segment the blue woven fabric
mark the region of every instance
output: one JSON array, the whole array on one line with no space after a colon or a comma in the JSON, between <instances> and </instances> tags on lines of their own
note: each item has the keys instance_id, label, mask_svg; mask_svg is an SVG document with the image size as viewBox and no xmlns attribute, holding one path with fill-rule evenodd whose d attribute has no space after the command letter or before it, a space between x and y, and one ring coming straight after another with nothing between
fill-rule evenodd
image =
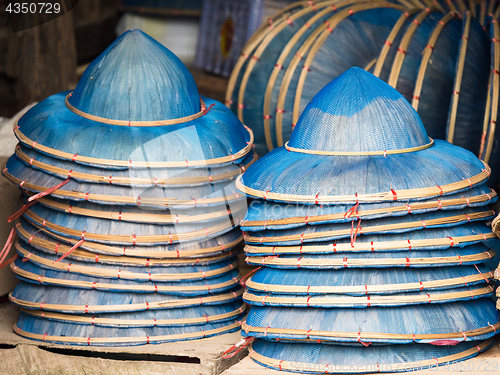
<instances>
[{"instance_id":1,"label":"blue woven fabric","mask_svg":"<svg viewBox=\"0 0 500 375\"><path fill-rule=\"evenodd\" d=\"M184 327L205 325L207 322L206 318L211 318L209 323L213 324L235 320L242 314L237 310L243 305L240 301L231 303L211 306L204 306L184 307L181 309L163 309L154 311L150 310L137 312L122 312L101 314L87 315L87 321L81 322L82 321L74 322L75 316L71 315L62 314L56 317L46 316L44 318L55 323L71 323L79 325L94 325L100 327L129 328L142 327ZM22 314L35 317L30 310L24 310ZM228 316L214 317L217 315L228 314L236 312L236 315ZM200 321L188 322L181 322L190 319L204 319ZM169 322L165 320L173 320ZM121 322L116 321L121 320Z\"/></svg>"},{"instance_id":2,"label":"blue woven fabric","mask_svg":"<svg viewBox=\"0 0 500 375\"><path fill-rule=\"evenodd\" d=\"M18 303L27 308L24 302L36 304L36 307L30 307L36 310L55 311L66 313L76 313L81 314L88 310L88 314L101 313L131 311L139 311L163 309L183 309L184 307L199 306L201 302L198 297L187 298L182 296L154 293L136 293L132 292L124 293L120 293L91 289L84 289L70 288L63 286L40 285L36 286L30 283L20 282L11 294L11 298L14 303ZM234 297L230 289L228 297L221 301L213 301L203 302L203 305L217 305L228 302L238 301L240 297ZM236 292L241 288L237 287L231 290ZM176 303L183 303L179 306L172 305ZM160 306L154 303L162 303ZM76 310L72 305L78 307ZM60 305L55 307L50 305Z\"/></svg>"},{"instance_id":3,"label":"blue woven fabric","mask_svg":"<svg viewBox=\"0 0 500 375\"><path fill-rule=\"evenodd\" d=\"M370 294L391 294L421 290L422 286L419 282L438 282L440 286L430 287L423 286L423 290L443 290L465 285L464 276L478 276L479 272L474 266L454 266L452 267L411 268L350 269L336 270L308 270L304 269L292 270L265 268L259 269L251 278L247 288L252 290L261 291L272 286L281 289L272 292L301 295L309 295L325 293L330 293L352 295L366 295L366 286ZM486 280L479 276L476 281L467 282L467 285L485 284ZM489 275L490 269L481 264L477 266L481 273ZM321 292L307 289L310 287L323 287ZM349 291L346 287L353 287L360 291ZM283 288L294 287L292 292ZM378 289L387 287L383 292Z\"/></svg>"},{"instance_id":4,"label":"blue woven fabric","mask_svg":"<svg viewBox=\"0 0 500 375\"><path fill-rule=\"evenodd\" d=\"M358 337L335 337L327 334L335 332L355 335L359 332L363 333L362 341L376 343L408 344L413 342L412 334L419 335L429 335L424 339L414 339L419 343L433 343L442 339L441 335L448 334L457 334L461 336L452 339L457 343L465 340L461 333L486 328L499 322L499 314L494 303L491 299L482 298L477 300L444 304L432 304L413 306L387 307L375 307L363 309L342 309L266 307L252 306L246 320L247 326L265 329L267 327L277 330L291 330L296 332L251 332L242 331L242 335L281 341L294 340L304 340L308 338L314 341L359 342ZM496 332L491 328L491 332L474 336L470 334L466 340L480 341L485 340L493 336ZM393 334L401 337L387 338L376 338L377 333ZM308 330L325 332L325 335L307 334Z\"/></svg>"},{"instance_id":5,"label":"blue woven fabric","mask_svg":"<svg viewBox=\"0 0 500 375\"><path fill-rule=\"evenodd\" d=\"M288 229L310 225L316 225L320 224L349 222L357 219L356 211L349 214L352 210L353 205L338 205L327 206L295 204L287 204L263 200L252 200L241 226L242 230L250 232L257 231L268 230ZM420 214L431 211L438 211L439 205L433 208L419 208L416 206L412 206L405 202L385 202L387 203L363 204L355 209L362 216L362 220L373 219L392 216L403 216L410 213L415 214ZM469 198L492 193L488 186L484 184L462 193L445 196L438 199L443 203L441 210L451 210L462 209L467 206L472 207L480 207L497 201L497 195L490 200L487 199L482 202L447 205L445 201L454 199ZM396 212L381 212L368 215L363 213L370 210L386 210L397 207L402 209ZM283 220L291 218L300 219L300 222L288 223L276 223L275 220ZM321 219L312 217L325 215L341 215L341 218L331 218L325 217ZM429 202L437 204L437 199L431 199ZM265 222L260 225L256 225L255 221Z\"/></svg>"},{"instance_id":6,"label":"blue woven fabric","mask_svg":"<svg viewBox=\"0 0 500 375\"><path fill-rule=\"evenodd\" d=\"M376 252L345 254L345 253L321 254L285 255L279 255L279 261L290 261L291 264L274 264L266 263L266 266L271 268L294 269L300 268L309 269L333 269L356 268L413 267L419 268L426 267L437 267L458 265L479 264L484 262L484 260L470 260L462 259L462 257L482 254L486 257L488 252L492 258L494 252L483 244L476 244L460 248L452 248L441 250L425 250L393 252ZM261 265L262 258L249 256L246 260L248 264L257 265ZM363 261L361 260L375 261L378 263L373 265L366 263L362 264L348 262L351 261ZM427 263L415 263L415 260L421 260L424 258L429 259ZM326 264L328 260L332 261L335 260L341 264L336 265ZM402 261L401 264L394 265L392 262L396 260ZM445 261L439 258L452 258L454 259ZM315 261L313 265L307 264L307 261ZM435 259L435 263L430 263L431 259Z\"/></svg>"},{"instance_id":7,"label":"blue woven fabric","mask_svg":"<svg viewBox=\"0 0 500 375\"><path fill-rule=\"evenodd\" d=\"M30 316L22 313L17 323L18 327L27 332L39 335L40 337L33 340L42 341L42 337L47 333L44 341L59 344L67 344L69 338L77 337L82 340L79 342L71 342L71 345L96 346L125 346L151 344L157 344L174 341L182 341L196 339L213 336L217 334L234 332L238 330L239 326L231 327L235 321L216 323L209 323L199 326L175 327L120 328L99 327L94 325L86 325L56 322ZM191 333L198 335L195 337L181 337L175 336L171 338L167 336L180 335L187 335ZM121 338L122 340L115 342L111 341L112 338ZM59 336L60 339L51 340L50 336ZM210 330L222 329L222 332L215 333ZM99 341L92 342L92 338L99 339ZM90 336L90 345L87 341Z\"/></svg>"},{"instance_id":8,"label":"blue woven fabric","mask_svg":"<svg viewBox=\"0 0 500 375\"><path fill-rule=\"evenodd\" d=\"M391 217L365 221L361 220L357 223L347 223L314 225L290 229L278 230L267 230L259 232L253 232L245 238L246 243L250 243L269 245L300 245L304 243L323 241L328 241L365 235L369 237L373 234L389 234L411 232L431 228L450 227L467 223L470 221L482 221L488 218L494 217L494 211L483 208L466 208L462 210L438 211L426 213L418 215L410 215L398 217ZM458 216L456 219L449 219L447 223L441 224L433 224L431 220L441 219L445 220L450 217ZM473 215L485 212L486 217L479 219L473 219ZM394 226L401 223L401 228L387 229L382 226ZM286 236L294 236L291 238L286 238ZM359 223L359 230L356 229Z\"/></svg>"},{"instance_id":9,"label":"blue woven fabric","mask_svg":"<svg viewBox=\"0 0 500 375\"><path fill-rule=\"evenodd\" d=\"M241 232L237 227L233 230L222 235L208 240L198 241L184 241L180 243L168 245L138 246L138 245L125 248L133 257L134 250L139 251L147 251L150 258L165 258L165 252L169 252L176 257L186 250L200 250L214 248L224 246L224 249L209 251L203 254L207 256L219 254L232 249L232 247L228 245L238 240L241 236ZM23 241L28 243L31 236L37 237L52 243L52 249L62 240L68 243L72 240L59 237L56 239L39 230L22 217L20 221L22 229L28 232L29 236L22 234L18 228L17 232L19 236ZM81 249L87 250L93 253L115 255L123 255L124 246L108 246L104 249L94 247L90 241L84 241L80 246ZM35 244L32 245L39 250L47 252L47 250ZM197 256L191 256L196 263ZM109 248L109 251L104 250ZM53 254L53 251L48 252ZM74 240L71 242L74 244Z\"/></svg>"},{"instance_id":10,"label":"blue woven fabric","mask_svg":"<svg viewBox=\"0 0 500 375\"><path fill-rule=\"evenodd\" d=\"M324 374L326 370L330 373L373 373L381 371L386 372L411 371L430 368L434 369L439 365L452 369L458 368L456 364L451 364L444 359L450 356L458 356L457 362L476 356L480 351L474 350L478 342L465 342L452 346L439 346L427 344L391 345L371 345L367 348L360 346L284 343L278 343L257 339L253 345L253 350L264 357L274 359L275 364L271 366L254 359L258 364L278 370L280 361L291 362L289 367L283 366L283 370L299 373ZM487 349L493 345L492 340L483 350Z\"/></svg>"},{"instance_id":11,"label":"blue woven fabric","mask_svg":"<svg viewBox=\"0 0 500 375\"><path fill-rule=\"evenodd\" d=\"M27 252L30 256L29 260L41 268L48 270L53 270L63 273L65 272L75 274L105 278L142 281L162 282L162 277L168 276L172 279L168 282L175 282L186 283L218 277L231 272L230 265L236 260L233 258L205 266L200 265L192 266L162 267L163 266L149 267L141 267L110 265L105 265L97 262L90 264L76 260L63 259L55 263L60 257L60 255L50 254L44 253L39 251L27 244L24 243L20 245L22 250L17 249L18 253L21 258L27 258L27 254L23 255L21 251ZM48 264L43 264L34 257L37 256L52 261ZM110 272L114 276L106 276L100 272ZM227 271L217 271L225 267L229 267ZM211 270L217 272L217 275L210 275ZM76 267L84 267L84 269L79 269ZM63 267L63 270L57 267Z\"/></svg>"},{"instance_id":12,"label":"blue woven fabric","mask_svg":"<svg viewBox=\"0 0 500 375\"><path fill-rule=\"evenodd\" d=\"M233 289L236 284L235 278L239 275L236 270L218 277L202 280L186 282L156 282L127 280L119 278L114 279L110 278L94 277L78 274L41 268L30 262L24 262L20 259L17 259L14 264L28 276L19 275L14 272L19 279L36 285L40 284L38 281L39 276L49 278L42 283L48 285L63 286L80 289L90 289L105 290L115 292L135 292L139 293L155 291L155 285L159 286L158 293L183 296L197 296L218 293ZM85 283L78 286L68 285L66 281L75 281ZM161 287L171 287L168 293L162 290ZM191 289L199 286L198 290ZM94 282L98 283L93 287Z\"/></svg>"},{"instance_id":13,"label":"blue woven fabric","mask_svg":"<svg viewBox=\"0 0 500 375\"><path fill-rule=\"evenodd\" d=\"M244 301L249 304L257 306L290 307L355 308L363 308L395 306L404 306L426 304L445 304L458 301L464 301L493 296L494 292L488 288L490 292L484 293L484 285L475 285L471 286L442 290L422 291L392 294L385 297L370 295L356 296L352 296L333 294L321 294L308 296L261 292L252 290L244 292Z\"/></svg>"}]
</instances>

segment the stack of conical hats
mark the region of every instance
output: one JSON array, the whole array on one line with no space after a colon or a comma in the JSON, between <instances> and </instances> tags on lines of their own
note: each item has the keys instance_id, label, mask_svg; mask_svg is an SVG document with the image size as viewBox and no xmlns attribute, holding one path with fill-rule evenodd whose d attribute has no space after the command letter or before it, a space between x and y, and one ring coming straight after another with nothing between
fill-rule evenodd
<instances>
[{"instance_id":1,"label":"stack of conical hats","mask_svg":"<svg viewBox=\"0 0 500 375\"><path fill-rule=\"evenodd\" d=\"M237 188L255 199L241 225L245 236L247 263L262 266L248 281L244 299L252 307L241 331L244 336L256 338L251 357L263 365L284 370L303 372L363 372L403 370L405 365L426 367L470 357L492 345L491 337L500 329L499 316L491 297L494 290L490 265L499 241L485 223L494 213L487 205L497 200L496 193L486 186L490 168L469 151L428 137L418 115L401 94L379 79L359 68L352 68L323 88L310 102L298 122L289 142L259 160L237 179Z\"/></svg>"},{"instance_id":2,"label":"stack of conical hats","mask_svg":"<svg viewBox=\"0 0 500 375\"><path fill-rule=\"evenodd\" d=\"M224 105L208 98L200 98L195 82L185 66L169 51L144 33L134 30L122 35L88 67L75 90L54 95L35 106L20 119L14 130L20 143L3 171L3 175L22 190L16 230L19 238L15 245L19 257L10 266L21 282L11 295L11 300L21 307L21 315L15 327L17 333L30 339L77 345L131 345L203 338L240 329L238 319L244 312L235 251L242 238L238 225L246 209L246 199L235 187L235 178L258 158L252 151L253 136Z\"/></svg>"}]
</instances>

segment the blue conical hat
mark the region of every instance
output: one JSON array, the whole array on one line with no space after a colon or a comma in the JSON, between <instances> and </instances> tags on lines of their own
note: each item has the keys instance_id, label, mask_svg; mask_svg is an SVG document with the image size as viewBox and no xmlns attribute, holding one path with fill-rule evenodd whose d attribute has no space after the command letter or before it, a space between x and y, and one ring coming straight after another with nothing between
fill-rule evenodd
<instances>
[{"instance_id":1,"label":"blue conical hat","mask_svg":"<svg viewBox=\"0 0 500 375\"><path fill-rule=\"evenodd\" d=\"M185 307L204 305L216 305L233 302L239 299L242 293L240 286L226 292L212 296L204 296L200 299L196 296L191 297L154 293L118 293L93 289L85 289L69 288L65 286L37 285L24 282L20 282L9 296L10 300L17 305L29 309L48 311L55 311L74 314L90 314L99 313L169 309L181 309Z\"/></svg>"},{"instance_id":2,"label":"blue conical hat","mask_svg":"<svg viewBox=\"0 0 500 375\"><path fill-rule=\"evenodd\" d=\"M272 340L286 341L291 340L353 343L354 342L408 344L413 342L424 343L438 343L443 340L449 340L456 344L463 341L481 341L494 336L497 328L500 328L499 313L491 299L482 298L477 300L456 302L444 304L431 304L412 306L386 307L374 307L362 309L354 309L344 308L340 309L252 306L246 320L242 327L245 336L250 336Z\"/></svg>"},{"instance_id":3,"label":"blue conical hat","mask_svg":"<svg viewBox=\"0 0 500 375\"><path fill-rule=\"evenodd\" d=\"M233 321L214 323L207 323L203 325L183 327L177 327L113 328L57 322L25 314L21 315L14 327L16 333L27 338L39 341L68 345L101 346L127 346L163 343L167 342L200 339L226 333L234 332L240 329L240 323Z\"/></svg>"},{"instance_id":4,"label":"blue conical hat","mask_svg":"<svg viewBox=\"0 0 500 375\"><path fill-rule=\"evenodd\" d=\"M252 346L250 353L252 359L263 366L278 370L300 373L322 374L329 373L367 373L409 371L424 369L435 369L439 365L444 367L449 366L456 368L457 364L450 364L451 361L461 361L474 357L494 344L494 340L490 339L477 345L477 342L465 342L452 346L439 346L427 344L387 345L371 345L367 347L362 346L328 345L313 343L276 343L261 339L257 339Z\"/></svg>"},{"instance_id":5,"label":"blue conical hat","mask_svg":"<svg viewBox=\"0 0 500 375\"><path fill-rule=\"evenodd\" d=\"M77 250L82 249L97 255L104 254L111 256L124 256L171 260L180 258L189 259L195 264L199 257L211 256L223 253L234 249L243 241L240 229L236 228L231 231L211 239L200 241L189 241L175 244L144 246L122 246L102 244L89 241L84 241ZM77 240L49 232L42 226L38 227L31 224L25 219L21 218L20 222L16 226L16 230L20 238L40 250L53 254L66 254L76 242Z\"/></svg>"},{"instance_id":6,"label":"blue conical hat","mask_svg":"<svg viewBox=\"0 0 500 375\"><path fill-rule=\"evenodd\" d=\"M181 61L167 49L141 31L133 30L123 34L104 51L86 70L74 92L63 92L50 97L30 109L18 122L14 132L23 144L54 157L86 164L115 168L144 167L150 168L169 167L191 167L237 163L250 151L253 136L223 104L206 98L200 98L193 78Z\"/></svg>"},{"instance_id":7,"label":"blue conical hat","mask_svg":"<svg viewBox=\"0 0 500 375\"><path fill-rule=\"evenodd\" d=\"M234 288L239 282L239 273L235 270L218 277L202 280L183 282L161 282L126 280L119 278L108 278L93 276L89 276L48 269L44 269L39 267L31 261L24 262L20 259L16 259L11 265L12 272L21 280L36 285L50 285L81 289L93 289L117 292L157 293L184 296L200 296L225 292Z\"/></svg>"},{"instance_id":8,"label":"blue conical hat","mask_svg":"<svg viewBox=\"0 0 500 375\"><path fill-rule=\"evenodd\" d=\"M259 269L247 282L247 287L251 290L271 293L303 295L314 295L327 293L360 296L368 294L391 294L424 290L441 290L464 286L489 283L493 276L489 268L482 264L475 266L463 266L420 268L380 268L375 271L369 268L359 269L329 270L310 270L302 269L290 270L267 268Z\"/></svg>"},{"instance_id":9,"label":"blue conical hat","mask_svg":"<svg viewBox=\"0 0 500 375\"><path fill-rule=\"evenodd\" d=\"M313 98L302 114L287 145L273 151L252 165L237 181L238 188L250 196L279 201L312 204L337 204L377 202L401 200L406 201L419 200L466 190L487 179L490 170L472 153L442 141L434 141L429 138L417 113L400 93L363 69L352 68L326 86Z\"/></svg>"},{"instance_id":10,"label":"blue conical hat","mask_svg":"<svg viewBox=\"0 0 500 375\"><path fill-rule=\"evenodd\" d=\"M240 225L243 231L252 232L256 231L289 229L311 225L348 222L360 219L364 220L395 216L403 216L409 214L421 214L429 211L462 209L466 207L479 207L496 202L498 198L495 191L489 189L485 183L465 192L432 199L409 203L403 202L392 202L365 204L359 206L347 205L314 205L290 204L261 200L253 200L249 206L244 219Z\"/></svg>"}]
</instances>

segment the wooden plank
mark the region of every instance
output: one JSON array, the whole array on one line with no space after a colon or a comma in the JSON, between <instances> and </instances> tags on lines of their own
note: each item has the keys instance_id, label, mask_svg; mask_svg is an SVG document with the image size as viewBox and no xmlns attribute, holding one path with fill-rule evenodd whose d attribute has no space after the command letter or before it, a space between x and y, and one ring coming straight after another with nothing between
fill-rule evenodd
<instances>
[{"instance_id":1,"label":"wooden plank","mask_svg":"<svg viewBox=\"0 0 500 375\"><path fill-rule=\"evenodd\" d=\"M408 373L419 375L429 375L433 374L446 375L454 375L458 373L466 374L487 375L500 374L500 351L498 337L492 348L468 360L447 366L443 366L426 370L414 371L409 371ZM277 370L267 368L260 365L255 362L248 356L235 365L222 373L222 375L276 375L279 373L284 373Z\"/></svg>"},{"instance_id":2,"label":"wooden plank","mask_svg":"<svg viewBox=\"0 0 500 375\"><path fill-rule=\"evenodd\" d=\"M148 345L124 347L94 347L59 345L34 341L22 338L13 332L12 325L17 320L19 313L15 306L9 303L0 304L0 349L0 362L2 366L1 373L9 373L9 375L26 374L105 374L116 373L121 375L128 374L181 374L218 375L245 357L248 353L245 349L232 359L222 359L221 354L241 339L240 332L200 340L169 343L154 345Z\"/></svg>"}]
</instances>

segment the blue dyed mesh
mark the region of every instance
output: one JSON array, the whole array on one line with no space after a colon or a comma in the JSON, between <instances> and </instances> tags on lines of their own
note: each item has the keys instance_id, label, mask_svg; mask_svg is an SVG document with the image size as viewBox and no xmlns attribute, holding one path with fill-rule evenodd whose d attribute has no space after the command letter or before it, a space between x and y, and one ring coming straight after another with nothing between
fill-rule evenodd
<instances>
[{"instance_id":1,"label":"blue dyed mesh","mask_svg":"<svg viewBox=\"0 0 500 375\"><path fill-rule=\"evenodd\" d=\"M71 345L79 345L88 346L87 341L88 337L102 339L97 342L91 342L90 346L120 346L143 345L147 343L147 337L150 344L158 344L173 341L178 341L191 340L194 338L171 338L165 337L157 338L157 336L164 336L194 333L198 333L197 339L202 338L208 330L223 329L217 334L227 333L237 331L240 327L228 327L234 323L233 321L218 323L209 323L199 326L177 327L159 327L137 328L119 328L98 327L98 326L56 322L21 314L21 315L16 325L23 330L43 336L46 332L48 336L60 336L61 340L51 340L47 337L45 341L60 344L67 344L64 338L75 337L83 338L82 342L72 342ZM130 338L130 341L118 342L106 341L106 339L115 338ZM209 337L216 334L208 332L205 337Z\"/></svg>"},{"instance_id":2,"label":"blue dyed mesh","mask_svg":"<svg viewBox=\"0 0 500 375\"><path fill-rule=\"evenodd\" d=\"M245 292L244 297L244 301L249 304L257 306L290 307L299 307L303 308L310 307L335 308L360 308L396 306L404 306L426 304L445 304L457 301L464 301L493 296L493 291L483 294L479 294L478 289L483 293L484 285L472 286L442 290L422 291L392 294L386 298L371 295L370 299L368 300L369 295L359 296L353 296L326 294L321 294L309 296L298 295L272 294L250 290ZM458 293L465 293L465 295L458 295ZM334 302L331 298L335 298Z\"/></svg>"},{"instance_id":3,"label":"blue dyed mesh","mask_svg":"<svg viewBox=\"0 0 500 375\"><path fill-rule=\"evenodd\" d=\"M324 196L350 195L354 203L354 194L391 193L391 186L396 192L400 190L439 186L465 180L480 173L485 166L474 154L443 141L435 140L434 146L417 152L384 156L321 156L288 151L283 147L272 151L249 167L242 177L243 185L262 192L271 191L278 194L304 195L311 199L318 194ZM415 198L410 201L433 198L429 196L425 198ZM301 203L301 198L296 198L295 202ZM310 139L321 139L316 136ZM277 197L274 201L281 201Z\"/></svg>"},{"instance_id":4,"label":"blue dyed mesh","mask_svg":"<svg viewBox=\"0 0 500 375\"><path fill-rule=\"evenodd\" d=\"M432 342L441 339L438 335L473 331L477 329L486 328L491 324L496 324L499 320L499 313L491 299L482 298L478 300L443 304L432 304L413 306L389 307L376 307L361 309L285 308L251 306L246 322L249 326L263 328L269 327L279 330L289 329L296 330L303 330L303 332L271 333L248 332L248 336L265 337L269 340L278 339L294 339L305 340L307 336L306 331L310 329L314 331L352 333L356 334L361 331L364 335L383 333L408 336L397 338L380 338L363 336L365 341L380 343L413 343L412 333L416 335L422 334L429 335L426 339L416 340L421 343ZM335 337L310 334L310 340L349 342L358 342L358 337ZM469 336L467 340L484 340L496 334L493 330L489 333L476 336ZM458 342L463 341L462 337L455 340Z\"/></svg>"},{"instance_id":5,"label":"blue dyed mesh","mask_svg":"<svg viewBox=\"0 0 500 375\"><path fill-rule=\"evenodd\" d=\"M17 298L12 302L28 302L38 304L34 309L40 309L40 304L44 303L43 310L64 312L65 313L83 313L86 309L90 315L98 311L95 309L99 307L99 312L108 312L141 311L148 309L154 310L159 309L182 309L189 306L200 306L200 299L196 297L188 298L181 296L153 293L136 293L132 292L124 293L120 293L91 289L90 290L47 285L34 285L30 283L21 282L16 287L12 293L12 297ZM217 305L228 302L232 302L240 299L231 297L222 301L204 302L203 305ZM169 304L180 301L184 303L179 306L173 306ZM50 305L61 305L56 308L51 308ZM73 310L75 305L79 307L78 311ZM159 307L153 303L162 303ZM237 287L233 291L237 291L241 288ZM150 304L149 308L146 304L146 301ZM69 309L72 304L73 308Z\"/></svg>"},{"instance_id":6,"label":"blue dyed mesh","mask_svg":"<svg viewBox=\"0 0 500 375\"><path fill-rule=\"evenodd\" d=\"M114 42L97 58L87 68L69 101L74 107L88 114L110 119L137 121L153 121L180 118L199 112L200 108L199 94L193 78L181 61L170 51L152 38L139 30L131 30L123 34Z\"/></svg>"},{"instance_id":7,"label":"blue dyed mesh","mask_svg":"<svg viewBox=\"0 0 500 375\"><path fill-rule=\"evenodd\" d=\"M253 350L265 357L277 360L275 367L278 370L278 363L282 360L292 362L292 371L300 373L319 373L324 374L326 370L330 372L340 373L393 372L406 370L411 371L430 367L435 370L436 358L441 365L447 364L441 359L456 354L460 361L476 356L478 352L474 349L470 355L467 351L476 347L477 342L465 342L452 346L439 346L427 344L387 345L371 345L367 348L360 346L284 343L276 343L258 339L253 343ZM411 364L419 361L430 363L424 366ZM492 343L486 347L491 347Z\"/></svg>"},{"instance_id":8,"label":"blue dyed mesh","mask_svg":"<svg viewBox=\"0 0 500 375\"><path fill-rule=\"evenodd\" d=\"M440 286L428 288L424 285L424 290L442 290L465 285L465 281L460 279L466 276L478 275L478 270L473 266L455 266L451 267L417 268L402 268L356 269L332 270L308 270L304 269L290 270L263 268L256 272L250 280L260 285L248 284L249 289L253 290L264 291L266 286L277 288L284 286L295 286L294 291L280 289L275 292L300 295L319 294L313 291L307 292L307 286L324 287L321 293L329 293L353 295L366 295L365 284L373 294L390 294L415 291L421 290L420 281L424 282L439 281ZM348 286L359 287L359 292L345 291L341 288ZM487 281L481 278L474 282L468 282L467 285L483 284ZM488 273L490 269L480 264L477 268L483 273ZM378 287L388 287L386 291L372 291Z\"/></svg>"},{"instance_id":9,"label":"blue dyed mesh","mask_svg":"<svg viewBox=\"0 0 500 375\"><path fill-rule=\"evenodd\" d=\"M293 147L310 150L339 152L340 151L358 152L395 150L416 147L429 143L424 127L417 113L405 99L398 92L382 81L360 68L351 68L319 91L306 107L293 132L289 144Z\"/></svg>"}]
</instances>

